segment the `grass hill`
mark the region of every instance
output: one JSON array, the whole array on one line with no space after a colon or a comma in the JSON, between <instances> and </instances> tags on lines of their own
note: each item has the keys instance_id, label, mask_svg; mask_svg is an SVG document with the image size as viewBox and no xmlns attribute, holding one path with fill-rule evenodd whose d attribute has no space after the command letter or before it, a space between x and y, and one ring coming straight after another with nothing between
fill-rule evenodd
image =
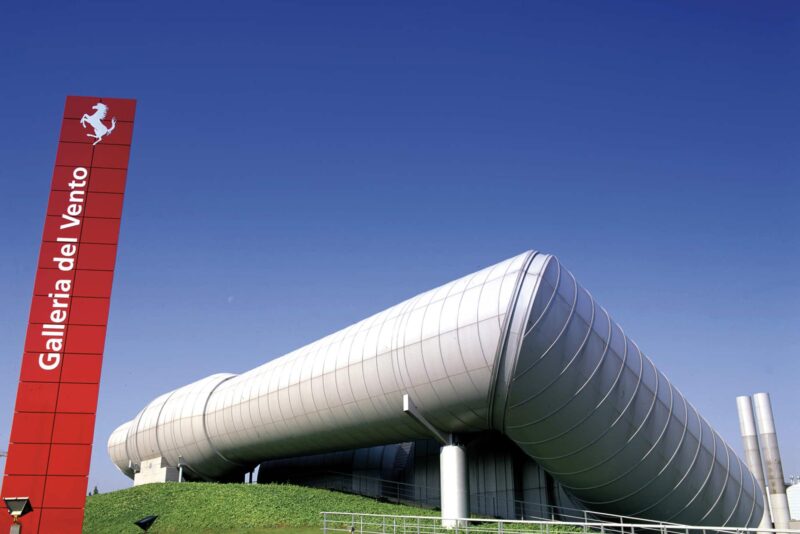
<instances>
[{"instance_id":1,"label":"grass hill","mask_svg":"<svg viewBox=\"0 0 800 534\"><path fill-rule=\"evenodd\" d=\"M266 534L270 532L284 534L321 534L321 511L334 511L406 515L438 515L433 510L384 503L368 498L325 490L279 484L251 485L239 484L189 483L167 483L146 485L87 497L84 530L85 534L120 534L141 532L132 522L148 515L158 515L159 518L149 532L155 534L192 533L227 533Z\"/></svg>"}]
</instances>

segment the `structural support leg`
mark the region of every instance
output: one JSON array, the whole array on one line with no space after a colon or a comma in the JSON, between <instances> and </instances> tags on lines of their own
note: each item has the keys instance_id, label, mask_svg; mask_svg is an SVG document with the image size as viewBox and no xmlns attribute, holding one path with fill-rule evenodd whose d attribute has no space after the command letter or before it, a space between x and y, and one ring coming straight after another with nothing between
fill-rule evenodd
<instances>
[{"instance_id":1,"label":"structural support leg","mask_svg":"<svg viewBox=\"0 0 800 534\"><path fill-rule=\"evenodd\" d=\"M753 410L752 402L750 396L740 396L736 398L739 418L740 428L743 443L745 458L748 467L754 476L764 498L764 512L758 527L761 534L766 534L765 529L772 529L772 523L770 518L768 498L765 492L767 485L762 466L762 462Z\"/></svg>"},{"instance_id":2,"label":"structural support leg","mask_svg":"<svg viewBox=\"0 0 800 534\"><path fill-rule=\"evenodd\" d=\"M468 481L467 474L467 460L465 448L458 445L446 445L441 448L440 459L441 505L442 526L446 528L456 528L464 525L464 521L459 521L469 517Z\"/></svg>"},{"instance_id":3,"label":"structural support leg","mask_svg":"<svg viewBox=\"0 0 800 534\"><path fill-rule=\"evenodd\" d=\"M759 434L759 439L762 449L769 492L769 496L774 525L776 529L789 529L790 517L784 477L770 400L768 393L757 393L753 397L756 418Z\"/></svg>"},{"instance_id":4,"label":"structural support leg","mask_svg":"<svg viewBox=\"0 0 800 534\"><path fill-rule=\"evenodd\" d=\"M452 434L445 433L436 428L421 412L413 402L408 394L403 395L403 411L427 429L430 433L442 446L440 454L440 490L442 526L446 528L457 528L466 524L463 520L469 517L469 499L466 452L463 446L456 445Z\"/></svg>"}]
</instances>

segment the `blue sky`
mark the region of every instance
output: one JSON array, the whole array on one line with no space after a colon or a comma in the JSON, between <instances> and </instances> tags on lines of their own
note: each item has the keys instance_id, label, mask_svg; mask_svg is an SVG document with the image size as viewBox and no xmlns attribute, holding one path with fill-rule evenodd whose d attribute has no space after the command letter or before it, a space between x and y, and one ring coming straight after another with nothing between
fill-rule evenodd
<instances>
[{"instance_id":1,"label":"blue sky","mask_svg":"<svg viewBox=\"0 0 800 534\"><path fill-rule=\"evenodd\" d=\"M0 357L5 385L0 389L0 443L7 443L35 267L64 99L67 94L138 98L138 109L109 326L90 484L106 491L130 484L108 460L104 444L111 431L159 394L217 371L242 372L418 293L528 249L555 253L730 443L741 451L734 396L766 390L772 394L786 476L800 474L800 429L796 415L800 349L799 112L800 5L795 2L359 2L147 3L69 2L7 2L0 15L0 217L5 245L0 270Z\"/></svg>"}]
</instances>

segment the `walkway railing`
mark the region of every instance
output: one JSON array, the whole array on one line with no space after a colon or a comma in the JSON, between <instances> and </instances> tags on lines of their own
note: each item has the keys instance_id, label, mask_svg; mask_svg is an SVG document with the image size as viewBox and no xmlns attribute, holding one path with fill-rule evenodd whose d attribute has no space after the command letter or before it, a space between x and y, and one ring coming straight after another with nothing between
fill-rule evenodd
<instances>
[{"instance_id":1,"label":"walkway railing","mask_svg":"<svg viewBox=\"0 0 800 534\"><path fill-rule=\"evenodd\" d=\"M611 525L616 525L628 523L645 524L660 526L677 526L681 527L684 525L667 521L660 521L623 515L607 513L581 509L520 501L516 501L517 518L528 521L536 521L541 520L548 521L590 523L605 523ZM531 509L544 511L543 516L527 511Z\"/></svg>"},{"instance_id":2,"label":"walkway railing","mask_svg":"<svg viewBox=\"0 0 800 534\"><path fill-rule=\"evenodd\" d=\"M438 515L422 516L386 515L338 512L321 512L323 533L378 534L568 534L576 533L591 534L634 534L638 533L659 534L800 534L800 530L717 527L708 527L673 524L661 524L649 522L629 522L615 523L588 521L503 520L476 518L447 518L457 520L457 528L447 528L442 526L442 518Z\"/></svg>"},{"instance_id":3,"label":"walkway railing","mask_svg":"<svg viewBox=\"0 0 800 534\"><path fill-rule=\"evenodd\" d=\"M440 502L439 487L427 486L385 479L361 474L325 470L320 472L291 477L287 481L310 486L384 499L390 502L425 508L437 508ZM517 499L513 490L501 490L497 491L473 492L469 495L470 509L480 516L508 517L526 520L589 521L613 523L617 524L627 522L669 524L669 523L572 508L561 505L555 506L533 501L525 501Z\"/></svg>"}]
</instances>

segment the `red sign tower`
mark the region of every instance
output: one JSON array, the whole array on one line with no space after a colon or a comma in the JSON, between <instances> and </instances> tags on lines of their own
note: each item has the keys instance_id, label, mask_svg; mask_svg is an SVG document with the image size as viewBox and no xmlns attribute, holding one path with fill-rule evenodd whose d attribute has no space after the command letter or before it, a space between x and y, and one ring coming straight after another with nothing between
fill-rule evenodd
<instances>
[{"instance_id":1,"label":"red sign tower","mask_svg":"<svg viewBox=\"0 0 800 534\"><path fill-rule=\"evenodd\" d=\"M20 520L25 532L79 534L82 528L102 360L135 110L135 100L92 97L67 97L38 263L8 452L0 497L29 497L34 511ZM12 519L0 513L0 532L6 532Z\"/></svg>"}]
</instances>

